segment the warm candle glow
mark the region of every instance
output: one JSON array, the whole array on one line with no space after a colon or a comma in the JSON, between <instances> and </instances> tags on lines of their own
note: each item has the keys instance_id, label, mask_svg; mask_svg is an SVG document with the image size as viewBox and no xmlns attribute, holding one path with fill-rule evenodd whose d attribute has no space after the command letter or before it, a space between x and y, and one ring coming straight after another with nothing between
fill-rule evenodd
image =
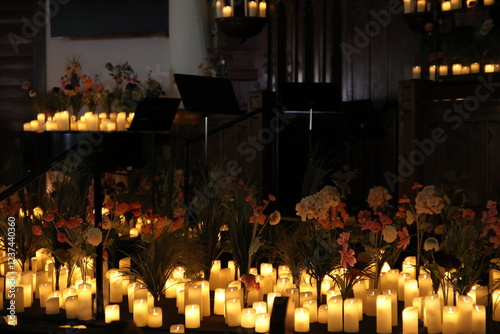
<instances>
[{"instance_id":1,"label":"warm candle glow","mask_svg":"<svg viewBox=\"0 0 500 334\"><path fill-rule=\"evenodd\" d=\"M451 9L451 2L449 1L444 1L441 5L441 10L444 11L450 11Z\"/></svg>"},{"instance_id":2,"label":"warm candle glow","mask_svg":"<svg viewBox=\"0 0 500 334\"><path fill-rule=\"evenodd\" d=\"M119 305L115 304L111 304L113 305L107 305L105 308L105 323L110 323L114 321L119 321L120 319L120 310Z\"/></svg>"},{"instance_id":3,"label":"warm candle glow","mask_svg":"<svg viewBox=\"0 0 500 334\"><path fill-rule=\"evenodd\" d=\"M480 71L480 64L476 62L474 63L472 63L470 67L471 71L471 73L479 73Z\"/></svg>"},{"instance_id":4,"label":"warm candle glow","mask_svg":"<svg viewBox=\"0 0 500 334\"><path fill-rule=\"evenodd\" d=\"M188 328L198 328L201 326L200 309L199 305L195 304L189 304L185 306L185 327Z\"/></svg>"},{"instance_id":5,"label":"warm candle glow","mask_svg":"<svg viewBox=\"0 0 500 334\"><path fill-rule=\"evenodd\" d=\"M184 334L185 332L185 328L183 324L175 324L170 326L170 333L175 333Z\"/></svg>"},{"instance_id":6,"label":"warm candle glow","mask_svg":"<svg viewBox=\"0 0 500 334\"><path fill-rule=\"evenodd\" d=\"M265 1L261 1L259 4L259 17L266 17L267 13L267 5Z\"/></svg>"},{"instance_id":7,"label":"warm candle glow","mask_svg":"<svg viewBox=\"0 0 500 334\"><path fill-rule=\"evenodd\" d=\"M135 299L134 301L133 312L133 320L137 327L144 327L148 325L148 304L146 299L140 298L142 299Z\"/></svg>"},{"instance_id":8,"label":"warm candle glow","mask_svg":"<svg viewBox=\"0 0 500 334\"><path fill-rule=\"evenodd\" d=\"M223 17L231 17L232 15L232 7L230 6L224 6L222 11Z\"/></svg>"},{"instance_id":9,"label":"warm candle glow","mask_svg":"<svg viewBox=\"0 0 500 334\"><path fill-rule=\"evenodd\" d=\"M153 328L158 328L162 326L163 324L163 319L162 309L159 307L151 307L148 314L148 327Z\"/></svg>"},{"instance_id":10,"label":"warm candle glow","mask_svg":"<svg viewBox=\"0 0 500 334\"><path fill-rule=\"evenodd\" d=\"M268 333L270 329L270 314L268 313L257 313L255 317L255 332L258 333Z\"/></svg>"},{"instance_id":11,"label":"warm candle glow","mask_svg":"<svg viewBox=\"0 0 500 334\"><path fill-rule=\"evenodd\" d=\"M419 66L414 66L412 70L412 75L413 79L420 79L421 77L421 67Z\"/></svg>"},{"instance_id":12,"label":"warm candle glow","mask_svg":"<svg viewBox=\"0 0 500 334\"><path fill-rule=\"evenodd\" d=\"M402 328L402 333L405 334L409 334L418 333L418 311L417 307L411 306L413 307L407 307L403 310L402 315L402 319L403 323Z\"/></svg>"},{"instance_id":13,"label":"warm candle glow","mask_svg":"<svg viewBox=\"0 0 500 334\"><path fill-rule=\"evenodd\" d=\"M295 332L309 332L310 328L310 324L309 309L307 308L296 308L295 310L294 323L294 328Z\"/></svg>"},{"instance_id":14,"label":"warm candle glow","mask_svg":"<svg viewBox=\"0 0 500 334\"><path fill-rule=\"evenodd\" d=\"M376 301L376 327L377 333L392 333L392 316L387 316L392 314L392 298L387 295L378 295Z\"/></svg>"}]
</instances>

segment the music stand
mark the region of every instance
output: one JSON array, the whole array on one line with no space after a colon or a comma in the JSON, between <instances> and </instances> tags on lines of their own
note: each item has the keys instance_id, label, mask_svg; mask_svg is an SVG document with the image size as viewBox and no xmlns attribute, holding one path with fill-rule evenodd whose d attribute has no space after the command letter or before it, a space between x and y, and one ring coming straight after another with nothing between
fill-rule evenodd
<instances>
[{"instance_id":1,"label":"music stand","mask_svg":"<svg viewBox=\"0 0 500 334\"><path fill-rule=\"evenodd\" d=\"M146 98L138 103L132 122L128 130L130 131L149 132L170 132L177 110L181 100L177 98Z\"/></svg>"},{"instance_id":2,"label":"music stand","mask_svg":"<svg viewBox=\"0 0 500 334\"><path fill-rule=\"evenodd\" d=\"M230 80L226 78L222 78L175 73L174 77L180 93L185 109L189 111L197 112L201 112L205 114L205 159L207 159L208 149L207 145L208 139L208 115L212 113L236 115L241 115L245 112L240 108L234 89Z\"/></svg>"}]
</instances>

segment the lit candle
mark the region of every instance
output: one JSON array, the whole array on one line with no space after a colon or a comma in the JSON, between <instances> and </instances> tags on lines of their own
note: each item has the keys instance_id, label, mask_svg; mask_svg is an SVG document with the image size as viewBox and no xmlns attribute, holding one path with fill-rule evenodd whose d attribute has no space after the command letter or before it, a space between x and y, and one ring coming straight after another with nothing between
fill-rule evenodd
<instances>
[{"instance_id":1,"label":"lit candle","mask_svg":"<svg viewBox=\"0 0 500 334\"><path fill-rule=\"evenodd\" d=\"M444 11L450 11L451 9L451 2L449 1L444 1L441 5L441 10Z\"/></svg>"},{"instance_id":2,"label":"lit candle","mask_svg":"<svg viewBox=\"0 0 500 334\"><path fill-rule=\"evenodd\" d=\"M234 299L227 300L226 303L226 316L227 324L229 327L233 327L240 326L241 324L241 303L240 298L232 298Z\"/></svg>"},{"instance_id":3,"label":"lit candle","mask_svg":"<svg viewBox=\"0 0 500 334\"><path fill-rule=\"evenodd\" d=\"M461 7L461 0L451 0L451 9L460 9Z\"/></svg>"},{"instance_id":4,"label":"lit candle","mask_svg":"<svg viewBox=\"0 0 500 334\"><path fill-rule=\"evenodd\" d=\"M30 122L31 130L34 131L41 131L41 129L39 125L39 122L37 120L33 120L31 121Z\"/></svg>"},{"instance_id":5,"label":"lit candle","mask_svg":"<svg viewBox=\"0 0 500 334\"><path fill-rule=\"evenodd\" d=\"M439 68L439 75L442 76L447 76L448 74L448 66L446 65L440 65Z\"/></svg>"},{"instance_id":6,"label":"lit candle","mask_svg":"<svg viewBox=\"0 0 500 334\"><path fill-rule=\"evenodd\" d=\"M200 281L198 283L201 288L201 315L202 317L209 316L211 315L210 308L210 286L209 281Z\"/></svg>"},{"instance_id":7,"label":"lit candle","mask_svg":"<svg viewBox=\"0 0 500 334\"><path fill-rule=\"evenodd\" d=\"M480 64L476 62L470 65L471 73L479 73L480 71Z\"/></svg>"},{"instance_id":8,"label":"lit candle","mask_svg":"<svg viewBox=\"0 0 500 334\"><path fill-rule=\"evenodd\" d=\"M241 313L241 327L244 328L254 328L255 326L255 321L256 313L255 309L251 308L244 308Z\"/></svg>"},{"instance_id":9,"label":"lit candle","mask_svg":"<svg viewBox=\"0 0 500 334\"><path fill-rule=\"evenodd\" d=\"M69 319L74 319L78 317L78 297L77 295L73 295L71 296L66 298L65 300L66 318Z\"/></svg>"},{"instance_id":10,"label":"lit candle","mask_svg":"<svg viewBox=\"0 0 500 334\"><path fill-rule=\"evenodd\" d=\"M349 298L344 301L344 331L350 333L354 333L359 332L359 323L358 306L353 298Z\"/></svg>"},{"instance_id":11,"label":"lit candle","mask_svg":"<svg viewBox=\"0 0 500 334\"><path fill-rule=\"evenodd\" d=\"M458 332L458 311L457 307L453 306L445 306L443 310L443 318L442 333L445 334L457 334Z\"/></svg>"},{"instance_id":12,"label":"lit candle","mask_svg":"<svg viewBox=\"0 0 500 334\"><path fill-rule=\"evenodd\" d=\"M110 295L110 302L113 303L121 303L123 299L122 290L121 274L119 270L117 269L110 269L109 272Z\"/></svg>"},{"instance_id":13,"label":"lit candle","mask_svg":"<svg viewBox=\"0 0 500 334\"><path fill-rule=\"evenodd\" d=\"M460 331L466 333L472 333L472 322L473 306L474 302L470 296L463 295L459 295L457 298L456 305L458 309L458 328L460 328Z\"/></svg>"},{"instance_id":14,"label":"lit candle","mask_svg":"<svg viewBox=\"0 0 500 334\"><path fill-rule=\"evenodd\" d=\"M126 113L124 112L119 112L117 115L117 131L125 131L126 129Z\"/></svg>"},{"instance_id":15,"label":"lit candle","mask_svg":"<svg viewBox=\"0 0 500 334\"><path fill-rule=\"evenodd\" d=\"M425 12L426 10L426 1L424 0L418 0L417 3L417 12Z\"/></svg>"},{"instance_id":16,"label":"lit candle","mask_svg":"<svg viewBox=\"0 0 500 334\"><path fill-rule=\"evenodd\" d=\"M391 297L391 302L392 302L391 306L392 314L391 318L392 320L392 326L397 326L398 324L398 307L397 294L397 290L393 289L385 289L384 291L383 289L383 294Z\"/></svg>"},{"instance_id":17,"label":"lit candle","mask_svg":"<svg viewBox=\"0 0 500 334\"><path fill-rule=\"evenodd\" d=\"M215 17L222 17L222 5L220 0L218 0L216 1L215 12Z\"/></svg>"},{"instance_id":18,"label":"lit candle","mask_svg":"<svg viewBox=\"0 0 500 334\"><path fill-rule=\"evenodd\" d=\"M392 316L388 316L389 314L392 315L392 300L391 296L385 295L378 295L376 301L376 329L377 333L392 333Z\"/></svg>"},{"instance_id":19,"label":"lit candle","mask_svg":"<svg viewBox=\"0 0 500 334\"><path fill-rule=\"evenodd\" d=\"M50 283L42 283L39 285L40 303L40 307L45 308L46 306L46 301L48 298L49 293L52 292L52 284Z\"/></svg>"},{"instance_id":20,"label":"lit candle","mask_svg":"<svg viewBox=\"0 0 500 334\"><path fill-rule=\"evenodd\" d=\"M23 124L23 131L33 131L31 125L31 123L29 122L27 122Z\"/></svg>"},{"instance_id":21,"label":"lit candle","mask_svg":"<svg viewBox=\"0 0 500 334\"><path fill-rule=\"evenodd\" d=\"M491 301L491 305L493 313L493 321L500 321L500 290L498 289L493 291Z\"/></svg>"},{"instance_id":22,"label":"lit candle","mask_svg":"<svg viewBox=\"0 0 500 334\"><path fill-rule=\"evenodd\" d=\"M185 332L185 328L183 324L175 324L170 326L170 333L177 333L184 334Z\"/></svg>"},{"instance_id":23,"label":"lit candle","mask_svg":"<svg viewBox=\"0 0 500 334\"><path fill-rule=\"evenodd\" d=\"M115 304L111 304L113 305L107 305L105 308L105 323L110 323L114 321L119 321L120 319L120 310L119 305Z\"/></svg>"},{"instance_id":24,"label":"lit candle","mask_svg":"<svg viewBox=\"0 0 500 334\"><path fill-rule=\"evenodd\" d=\"M253 307L256 311L256 314L263 313L267 313L267 303L263 301L257 301L252 304L252 309Z\"/></svg>"},{"instance_id":25,"label":"lit candle","mask_svg":"<svg viewBox=\"0 0 500 334\"><path fill-rule=\"evenodd\" d=\"M486 332L486 309L484 305L474 305L472 315L472 332L475 334L485 334Z\"/></svg>"},{"instance_id":26,"label":"lit candle","mask_svg":"<svg viewBox=\"0 0 500 334\"><path fill-rule=\"evenodd\" d=\"M258 6L256 1L249 1L248 4L248 16L254 16L252 17L258 16Z\"/></svg>"},{"instance_id":27,"label":"lit candle","mask_svg":"<svg viewBox=\"0 0 500 334\"><path fill-rule=\"evenodd\" d=\"M484 5L487 6L493 5L495 4L495 0L484 0Z\"/></svg>"},{"instance_id":28,"label":"lit candle","mask_svg":"<svg viewBox=\"0 0 500 334\"><path fill-rule=\"evenodd\" d=\"M421 67L419 66L413 66L412 73L413 80L414 79L420 79L421 77Z\"/></svg>"},{"instance_id":29,"label":"lit candle","mask_svg":"<svg viewBox=\"0 0 500 334\"><path fill-rule=\"evenodd\" d=\"M14 290L14 295L13 302L14 300L15 313L23 313L24 311L25 306L24 305L24 288L21 286L16 286Z\"/></svg>"},{"instance_id":30,"label":"lit candle","mask_svg":"<svg viewBox=\"0 0 500 334\"><path fill-rule=\"evenodd\" d=\"M488 299L489 295L488 286L484 286L476 285L472 288L475 289L476 297L476 304L481 305L487 306L488 304Z\"/></svg>"},{"instance_id":31,"label":"lit candle","mask_svg":"<svg viewBox=\"0 0 500 334\"><path fill-rule=\"evenodd\" d=\"M364 313L368 316L376 316L376 303L377 297L380 293L378 289L369 289L367 290L366 299L366 305L364 305Z\"/></svg>"},{"instance_id":32,"label":"lit candle","mask_svg":"<svg viewBox=\"0 0 500 334\"><path fill-rule=\"evenodd\" d=\"M78 285L78 309L77 311L79 320L90 320L92 317L92 288L91 284L87 283L82 283Z\"/></svg>"},{"instance_id":33,"label":"lit candle","mask_svg":"<svg viewBox=\"0 0 500 334\"><path fill-rule=\"evenodd\" d=\"M219 315L224 315L225 303L225 289L219 288L218 287L215 291L214 298L214 314Z\"/></svg>"},{"instance_id":34,"label":"lit candle","mask_svg":"<svg viewBox=\"0 0 500 334\"><path fill-rule=\"evenodd\" d=\"M158 328L162 326L163 325L162 314L162 309L159 307L151 307L149 311L148 318L148 324L147 326L151 328Z\"/></svg>"},{"instance_id":35,"label":"lit candle","mask_svg":"<svg viewBox=\"0 0 500 334\"><path fill-rule=\"evenodd\" d=\"M234 274L233 270L230 268L224 268L219 271L219 285L222 289L223 288L227 287L227 284L233 280Z\"/></svg>"},{"instance_id":36,"label":"lit candle","mask_svg":"<svg viewBox=\"0 0 500 334\"><path fill-rule=\"evenodd\" d=\"M318 312L317 310L318 316L318 323L325 324L329 323L328 322L328 306L327 304L323 304L318 307Z\"/></svg>"},{"instance_id":37,"label":"lit candle","mask_svg":"<svg viewBox=\"0 0 500 334\"><path fill-rule=\"evenodd\" d=\"M462 75L466 75L471 73L471 70L469 66L463 66L462 69L461 73Z\"/></svg>"},{"instance_id":38,"label":"lit candle","mask_svg":"<svg viewBox=\"0 0 500 334\"><path fill-rule=\"evenodd\" d=\"M304 302L302 306L303 307L309 309L309 319L311 323L314 323L318 321L318 311L317 300L315 299L310 299L305 301Z\"/></svg>"},{"instance_id":39,"label":"lit candle","mask_svg":"<svg viewBox=\"0 0 500 334\"><path fill-rule=\"evenodd\" d=\"M211 290L215 290L223 287L220 285L219 278L221 267L221 261L219 260L214 260L211 267L210 274L209 282L210 284Z\"/></svg>"},{"instance_id":40,"label":"lit candle","mask_svg":"<svg viewBox=\"0 0 500 334\"><path fill-rule=\"evenodd\" d=\"M402 322L403 320L402 329L402 334L411 334L418 333L418 311L417 307L411 306L412 307L407 307L403 310L402 315Z\"/></svg>"},{"instance_id":41,"label":"lit candle","mask_svg":"<svg viewBox=\"0 0 500 334\"><path fill-rule=\"evenodd\" d=\"M70 121L69 112L67 111L63 111L58 113L59 115L59 129L62 131L69 131L70 129Z\"/></svg>"},{"instance_id":42,"label":"lit candle","mask_svg":"<svg viewBox=\"0 0 500 334\"><path fill-rule=\"evenodd\" d=\"M231 17L232 15L232 7L230 6L224 6L222 10L223 17Z\"/></svg>"},{"instance_id":43,"label":"lit candle","mask_svg":"<svg viewBox=\"0 0 500 334\"><path fill-rule=\"evenodd\" d=\"M414 279L408 279L405 281L404 292L404 307L408 307L413 305L413 300L414 298L419 296L419 292L418 281Z\"/></svg>"},{"instance_id":44,"label":"lit candle","mask_svg":"<svg viewBox=\"0 0 500 334\"><path fill-rule=\"evenodd\" d=\"M265 1L261 1L259 4L259 17L266 17L267 10L267 6Z\"/></svg>"},{"instance_id":45,"label":"lit candle","mask_svg":"<svg viewBox=\"0 0 500 334\"><path fill-rule=\"evenodd\" d=\"M395 290L397 291L398 289L398 283L399 269L392 269L387 272L388 289Z\"/></svg>"},{"instance_id":46,"label":"lit candle","mask_svg":"<svg viewBox=\"0 0 500 334\"><path fill-rule=\"evenodd\" d=\"M413 1L411 0L404 0L404 12L405 14L412 13L413 11Z\"/></svg>"},{"instance_id":47,"label":"lit candle","mask_svg":"<svg viewBox=\"0 0 500 334\"><path fill-rule=\"evenodd\" d=\"M270 314L268 313L257 313L255 317L255 332L258 333L268 333L270 330Z\"/></svg>"},{"instance_id":48,"label":"lit candle","mask_svg":"<svg viewBox=\"0 0 500 334\"><path fill-rule=\"evenodd\" d=\"M484 68L485 73L491 73L495 71L495 68L494 64L486 64Z\"/></svg>"},{"instance_id":49,"label":"lit candle","mask_svg":"<svg viewBox=\"0 0 500 334\"><path fill-rule=\"evenodd\" d=\"M309 309L307 308L297 308L295 309L294 318L294 331L297 332L309 332L310 328L310 324Z\"/></svg>"},{"instance_id":50,"label":"lit candle","mask_svg":"<svg viewBox=\"0 0 500 334\"><path fill-rule=\"evenodd\" d=\"M38 113L37 116L37 120L39 123L40 124L44 124L46 121L46 117L45 113Z\"/></svg>"},{"instance_id":51,"label":"lit candle","mask_svg":"<svg viewBox=\"0 0 500 334\"><path fill-rule=\"evenodd\" d=\"M267 294L267 298L268 312L271 313L273 308L274 300L277 297L281 297L281 293L271 292Z\"/></svg>"},{"instance_id":52,"label":"lit candle","mask_svg":"<svg viewBox=\"0 0 500 334\"><path fill-rule=\"evenodd\" d=\"M453 64L452 67L452 74L455 75L461 75L462 73L462 65L460 64Z\"/></svg>"},{"instance_id":53,"label":"lit candle","mask_svg":"<svg viewBox=\"0 0 500 334\"><path fill-rule=\"evenodd\" d=\"M31 307L32 301L32 295L33 297L32 289L32 285L30 284L19 284L18 287L22 287L23 289L23 305L26 309L26 307ZM17 294L16 297L17 299Z\"/></svg>"},{"instance_id":54,"label":"lit candle","mask_svg":"<svg viewBox=\"0 0 500 334\"><path fill-rule=\"evenodd\" d=\"M129 230L129 234L130 238L137 238L139 235L139 230L136 228L132 228Z\"/></svg>"},{"instance_id":55,"label":"lit candle","mask_svg":"<svg viewBox=\"0 0 500 334\"><path fill-rule=\"evenodd\" d=\"M424 306L426 322L427 322L428 333L440 333L442 329L442 309L440 299L438 295L434 294L435 295L426 296L424 300L425 302Z\"/></svg>"},{"instance_id":56,"label":"lit candle","mask_svg":"<svg viewBox=\"0 0 500 334\"><path fill-rule=\"evenodd\" d=\"M185 306L185 327L188 328L199 328L201 325L200 312L200 308L198 304L189 304Z\"/></svg>"},{"instance_id":57,"label":"lit candle","mask_svg":"<svg viewBox=\"0 0 500 334\"><path fill-rule=\"evenodd\" d=\"M419 296L420 297L416 297L413 299L413 303L412 305L418 309L418 318L421 319L423 318L422 313L423 315L423 311L424 301L425 297Z\"/></svg>"},{"instance_id":58,"label":"lit candle","mask_svg":"<svg viewBox=\"0 0 500 334\"><path fill-rule=\"evenodd\" d=\"M353 289L354 297L362 300L364 305L366 304L366 295L367 291L365 281L363 280L359 280L353 285Z\"/></svg>"},{"instance_id":59,"label":"lit candle","mask_svg":"<svg viewBox=\"0 0 500 334\"><path fill-rule=\"evenodd\" d=\"M147 299L140 298L142 299L135 299L134 301L133 312L133 320L137 327L144 327L148 325L148 306Z\"/></svg>"},{"instance_id":60,"label":"lit candle","mask_svg":"<svg viewBox=\"0 0 500 334\"><path fill-rule=\"evenodd\" d=\"M410 278L410 274L406 272L400 272L398 276L398 300L400 301L404 301L404 290L405 282L407 278Z\"/></svg>"}]
</instances>

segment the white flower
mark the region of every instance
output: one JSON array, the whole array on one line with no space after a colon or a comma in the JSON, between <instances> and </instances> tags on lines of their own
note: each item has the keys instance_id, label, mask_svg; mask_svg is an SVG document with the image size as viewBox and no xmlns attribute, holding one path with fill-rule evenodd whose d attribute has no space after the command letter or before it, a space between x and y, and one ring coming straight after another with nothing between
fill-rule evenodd
<instances>
[{"instance_id":1,"label":"white flower","mask_svg":"<svg viewBox=\"0 0 500 334\"><path fill-rule=\"evenodd\" d=\"M383 238L385 242L390 243L394 242L397 238L397 231L395 227L391 225L385 225L382 231Z\"/></svg>"},{"instance_id":2,"label":"white flower","mask_svg":"<svg viewBox=\"0 0 500 334\"><path fill-rule=\"evenodd\" d=\"M95 227L93 227L89 229L87 233L87 242L94 246L98 246L102 241L102 233L100 229Z\"/></svg>"},{"instance_id":3,"label":"white flower","mask_svg":"<svg viewBox=\"0 0 500 334\"><path fill-rule=\"evenodd\" d=\"M414 223L415 219L415 217L412 211L407 210L406 213L406 221L408 225L412 225Z\"/></svg>"},{"instance_id":4,"label":"white flower","mask_svg":"<svg viewBox=\"0 0 500 334\"><path fill-rule=\"evenodd\" d=\"M430 237L432 238L428 238L424 243L423 248L425 251L436 250L434 251L439 251L440 248L439 245L438 239Z\"/></svg>"},{"instance_id":5,"label":"white flower","mask_svg":"<svg viewBox=\"0 0 500 334\"><path fill-rule=\"evenodd\" d=\"M388 202L392 197L386 188L380 186L376 186L376 187L371 188L368 195L367 201L371 208L376 209L386 206Z\"/></svg>"},{"instance_id":6,"label":"white flower","mask_svg":"<svg viewBox=\"0 0 500 334\"><path fill-rule=\"evenodd\" d=\"M331 186L325 186L322 190L313 195L308 196L302 199L301 202L296 205L296 209L297 215L301 217L301 221L305 221L309 219L328 219L330 212L330 208L334 207L338 207L340 203L338 192L336 188Z\"/></svg>"},{"instance_id":7,"label":"white flower","mask_svg":"<svg viewBox=\"0 0 500 334\"><path fill-rule=\"evenodd\" d=\"M272 225L276 225L280 222L281 218L281 216L280 212L276 210L270 215L269 220L269 224Z\"/></svg>"},{"instance_id":8,"label":"white flower","mask_svg":"<svg viewBox=\"0 0 500 334\"><path fill-rule=\"evenodd\" d=\"M444 207L444 197L439 195L435 189L433 185L425 187L420 191L416 197L415 202L415 207L418 213L437 214L441 213L441 212Z\"/></svg>"}]
</instances>

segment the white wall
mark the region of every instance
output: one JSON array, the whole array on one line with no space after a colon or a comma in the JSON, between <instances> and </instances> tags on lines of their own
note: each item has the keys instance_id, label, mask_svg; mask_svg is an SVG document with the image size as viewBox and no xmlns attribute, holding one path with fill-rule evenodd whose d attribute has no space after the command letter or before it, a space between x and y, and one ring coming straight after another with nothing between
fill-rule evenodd
<instances>
[{"instance_id":1,"label":"white wall","mask_svg":"<svg viewBox=\"0 0 500 334\"><path fill-rule=\"evenodd\" d=\"M205 22L203 13L206 9L199 0L170 0L169 17L169 31L170 37L163 36L128 38L62 39L51 39L50 34L50 24L47 29L46 48L47 90L58 85L63 72L63 67L67 60L75 57L79 58L83 69L82 74L93 75L100 75L102 82L110 82L110 77L104 66L108 62L116 65L128 61L137 74L139 79L146 78L149 67L163 78L161 83L168 96L177 96L177 91L173 84L173 73L178 72L193 74L202 74L198 66L207 55L206 44Z\"/></svg>"}]
</instances>

